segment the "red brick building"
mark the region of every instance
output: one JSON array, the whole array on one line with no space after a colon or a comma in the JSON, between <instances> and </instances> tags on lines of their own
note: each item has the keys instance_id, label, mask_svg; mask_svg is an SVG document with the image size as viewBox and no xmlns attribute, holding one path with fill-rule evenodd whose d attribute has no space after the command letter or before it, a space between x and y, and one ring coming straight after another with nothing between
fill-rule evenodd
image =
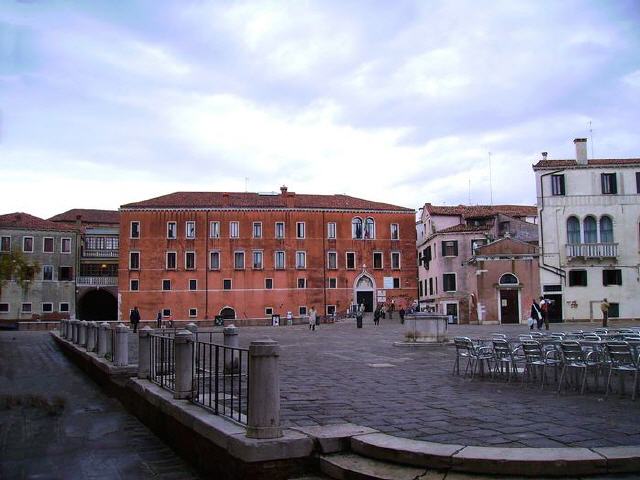
<instances>
[{"instance_id":1,"label":"red brick building","mask_svg":"<svg viewBox=\"0 0 640 480\"><path fill-rule=\"evenodd\" d=\"M144 319L154 319L160 310L166 319L210 319L220 314L226 318L249 319L270 318L271 314L304 316L313 305L320 314L345 313L353 302L363 302L370 312L377 303L394 303L396 307L413 303L417 296L417 279L415 210L341 195L313 195L297 194L282 186L280 194L205 192L180 192L122 206L120 223L119 316L125 320L134 306L138 306Z\"/></svg>"}]
</instances>

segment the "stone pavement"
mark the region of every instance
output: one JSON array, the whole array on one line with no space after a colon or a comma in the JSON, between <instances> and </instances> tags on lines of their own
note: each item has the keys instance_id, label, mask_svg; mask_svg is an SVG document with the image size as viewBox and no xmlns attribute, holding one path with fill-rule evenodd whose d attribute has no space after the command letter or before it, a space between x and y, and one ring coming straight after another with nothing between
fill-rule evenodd
<instances>
[{"instance_id":1,"label":"stone pavement","mask_svg":"<svg viewBox=\"0 0 640 480\"><path fill-rule=\"evenodd\" d=\"M117 400L110 398L81 371L65 358L47 332L0 332L0 479L178 479L198 478L193 469L184 462L123 407Z\"/></svg>"}]
</instances>

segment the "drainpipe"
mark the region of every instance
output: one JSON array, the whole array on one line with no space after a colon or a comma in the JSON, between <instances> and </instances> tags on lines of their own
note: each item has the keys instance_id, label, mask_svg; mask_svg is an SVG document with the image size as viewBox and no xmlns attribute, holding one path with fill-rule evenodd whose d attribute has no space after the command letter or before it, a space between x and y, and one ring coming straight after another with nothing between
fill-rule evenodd
<instances>
[{"instance_id":1,"label":"drainpipe","mask_svg":"<svg viewBox=\"0 0 640 480\"><path fill-rule=\"evenodd\" d=\"M205 269L204 267L205 275L205 320L209 319L208 318L208 288L209 264L210 260L208 246L208 242L210 231L208 211L207 209L205 212L205 240L205 248L204 252L205 258Z\"/></svg>"},{"instance_id":2,"label":"drainpipe","mask_svg":"<svg viewBox=\"0 0 640 480\"><path fill-rule=\"evenodd\" d=\"M325 213L323 210L322 215L322 222L323 226L322 227L323 255L322 266L323 264L323 303L324 301L323 310L325 316L327 311L326 307L327 305L326 286L326 271L327 253L326 249L325 228Z\"/></svg>"},{"instance_id":3,"label":"drainpipe","mask_svg":"<svg viewBox=\"0 0 640 480\"><path fill-rule=\"evenodd\" d=\"M544 241L543 228L542 213L545 207L544 200L544 188L543 179L547 176L564 172L564 168L546 173L541 175L540 180L540 185L541 207L539 215L540 221L540 245L541 249L539 266L544 270L548 271L560 277L564 280L566 277L566 273L563 269L549 265L545 263L544 250Z\"/></svg>"}]
</instances>

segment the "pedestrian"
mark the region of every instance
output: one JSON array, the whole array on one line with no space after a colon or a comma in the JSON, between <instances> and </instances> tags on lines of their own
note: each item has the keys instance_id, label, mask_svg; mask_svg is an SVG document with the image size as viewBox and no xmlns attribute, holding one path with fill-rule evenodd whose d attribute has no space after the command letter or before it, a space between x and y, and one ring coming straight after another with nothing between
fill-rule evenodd
<instances>
[{"instance_id":1,"label":"pedestrian","mask_svg":"<svg viewBox=\"0 0 640 480\"><path fill-rule=\"evenodd\" d=\"M401 324L404 324L405 312L405 310L402 306L399 311L400 318L401 322Z\"/></svg>"},{"instance_id":2,"label":"pedestrian","mask_svg":"<svg viewBox=\"0 0 640 480\"><path fill-rule=\"evenodd\" d=\"M356 308L356 320L357 328L362 328L362 321L364 310L364 306L365 305L361 304Z\"/></svg>"},{"instance_id":3,"label":"pedestrian","mask_svg":"<svg viewBox=\"0 0 640 480\"><path fill-rule=\"evenodd\" d=\"M530 318L534 320L530 325L530 329L533 330L534 324L539 331L542 326L542 314L539 306L537 303L535 298L533 298L530 313Z\"/></svg>"},{"instance_id":4,"label":"pedestrian","mask_svg":"<svg viewBox=\"0 0 640 480\"><path fill-rule=\"evenodd\" d=\"M608 298L604 298L600 306L602 312L603 318L602 327L607 327L608 325L608 313L610 306L610 304L607 299Z\"/></svg>"},{"instance_id":5,"label":"pedestrian","mask_svg":"<svg viewBox=\"0 0 640 480\"><path fill-rule=\"evenodd\" d=\"M133 332L137 334L137 327L141 317L137 306L134 306L134 309L131 311L130 316L130 321L133 327Z\"/></svg>"},{"instance_id":6,"label":"pedestrian","mask_svg":"<svg viewBox=\"0 0 640 480\"><path fill-rule=\"evenodd\" d=\"M549 330L548 311L550 301L541 296L540 299L540 307L542 318L543 323L545 327L545 330Z\"/></svg>"},{"instance_id":7,"label":"pedestrian","mask_svg":"<svg viewBox=\"0 0 640 480\"><path fill-rule=\"evenodd\" d=\"M309 313L309 329L313 331L315 331L317 313L314 306L312 306Z\"/></svg>"},{"instance_id":8,"label":"pedestrian","mask_svg":"<svg viewBox=\"0 0 640 480\"><path fill-rule=\"evenodd\" d=\"M381 315L382 319L386 319L386 313L387 309L386 305L383 305L381 308Z\"/></svg>"},{"instance_id":9,"label":"pedestrian","mask_svg":"<svg viewBox=\"0 0 640 480\"><path fill-rule=\"evenodd\" d=\"M379 325L380 313L380 306L378 305L375 310L374 313L374 325Z\"/></svg>"},{"instance_id":10,"label":"pedestrian","mask_svg":"<svg viewBox=\"0 0 640 480\"><path fill-rule=\"evenodd\" d=\"M393 300L392 301L389 307L388 311L389 315L389 319L392 320L393 318L393 314L395 310L395 304Z\"/></svg>"},{"instance_id":11,"label":"pedestrian","mask_svg":"<svg viewBox=\"0 0 640 480\"><path fill-rule=\"evenodd\" d=\"M162 312L160 311L158 311L156 319L157 324L157 328L162 328Z\"/></svg>"}]
</instances>

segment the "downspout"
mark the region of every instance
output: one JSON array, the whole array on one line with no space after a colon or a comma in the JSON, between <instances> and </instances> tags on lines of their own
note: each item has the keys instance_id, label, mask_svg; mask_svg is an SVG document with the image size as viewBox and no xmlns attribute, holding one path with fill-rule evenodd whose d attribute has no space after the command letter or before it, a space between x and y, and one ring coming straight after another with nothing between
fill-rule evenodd
<instances>
[{"instance_id":1,"label":"downspout","mask_svg":"<svg viewBox=\"0 0 640 480\"><path fill-rule=\"evenodd\" d=\"M205 243L205 249L204 253L205 257L205 293L205 320L208 320L208 288L209 264L210 260L208 250L208 240L210 232L209 228L210 229L208 217L208 210L205 210L205 221L206 219L205 228L205 233L204 237Z\"/></svg>"},{"instance_id":2,"label":"downspout","mask_svg":"<svg viewBox=\"0 0 640 480\"><path fill-rule=\"evenodd\" d=\"M326 286L327 281L326 274L326 270L327 254L326 247L325 230L324 232L325 226L325 213L323 210L322 215L322 223L323 225L321 230L322 234L323 250L323 258L322 262L323 268L323 304L324 302L323 309L323 317L327 312L326 305L327 307Z\"/></svg>"},{"instance_id":3,"label":"downspout","mask_svg":"<svg viewBox=\"0 0 640 480\"><path fill-rule=\"evenodd\" d=\"M543 178L547 176L560 173L564 171L564 169L560 169L546 173L541 175L540 180L540 190L541 206L539 215L540 221L540 245L541 247L539 267L560 277L564 280L566 277L566 273L563 269L549 265L545 263L544 250L544 241L543 228L542 213L545 207L544 200L544 189Z\"/></svg>"}]
</instances>

